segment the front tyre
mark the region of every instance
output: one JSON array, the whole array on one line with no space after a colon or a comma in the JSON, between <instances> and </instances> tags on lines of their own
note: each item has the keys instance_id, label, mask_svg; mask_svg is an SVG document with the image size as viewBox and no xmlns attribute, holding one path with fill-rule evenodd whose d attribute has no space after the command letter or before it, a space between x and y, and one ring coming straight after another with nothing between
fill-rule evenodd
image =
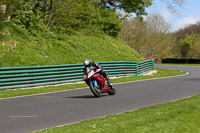
<instances>
[{"instance_id":1,"label":"front tyre","mask_svg":"<svg viewBox=\"0 0 200 133\"><path fill-rule=\"evenodd\" d=\"M116 91L114 85L111 87L110 86L110 90L108 92L109 95L115 95Z\"/></svg>"},{"instance_id":2,"label":"front tyre","mask_svg":"<svg viewBox=\"0 0 200 133\"><path fill-rule=\"evenodd\" d=\"M100 85L96 80L97 84L97 87L94 82L90 81L89 83L90 89L96 98L97 97L101 97L101 90Z\"/></svg>"}]
</instances>

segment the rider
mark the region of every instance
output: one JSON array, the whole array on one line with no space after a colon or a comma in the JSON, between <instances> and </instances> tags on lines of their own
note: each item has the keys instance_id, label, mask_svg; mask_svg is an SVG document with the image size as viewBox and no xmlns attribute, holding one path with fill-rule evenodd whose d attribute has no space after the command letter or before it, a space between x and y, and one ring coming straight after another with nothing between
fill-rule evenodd
<instances>
[{"instance_id":1,"label":"rider","mask_svg":"<svg viewBox=\"0 0 200 133\"><path fill-rule=\"evenodd\" d=\"M98 74L99 73L108 81L108 85L112 87L113 85L110 80L106 73L103 69L98 63L94 62L90 62L89 58L88 60L87 58L84 62L84 67L85 65L84 72L85 72L87 67L93 66L94 68L95 66L95 70ZM84 77L83 80L85 80Z\"/></svg>"}]
</instances>

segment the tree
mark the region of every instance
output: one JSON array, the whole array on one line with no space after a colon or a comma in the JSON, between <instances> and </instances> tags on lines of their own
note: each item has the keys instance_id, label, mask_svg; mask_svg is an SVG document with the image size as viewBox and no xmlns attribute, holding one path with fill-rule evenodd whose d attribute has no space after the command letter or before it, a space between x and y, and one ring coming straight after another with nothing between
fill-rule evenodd
<instances>
[{"instance_id":1,"label":"tree","mask_svg":"<svg viewBox=\"0 0 200 133\"><path fill-rule=\"evenodd\" d=\"M100 6L105 9L118 9L122 10L127 13L136 13L137 16L140 17L143 15L147 15L147 11L146 13L145 8L150 6L152 4L152 0L92 0L92 2L95 2Z\"/></svg>"},{"instance_id":2,"label":"tree","mask_svg":"<svg viewBox=\"0 0 200 133\"><path fill-rule=\"evenodd\" d=\"M65 1L61 0L43 0L42 8L42 12L44 12L44 21L46 25L49 29L55 30L61 32L65 32L70 33L76 30L76 31L81 30L88 29L83 32L91 33L97 31L103 32L109 35L114 36L116 37L120 29L120 21L117 15L113 10L100 8L95 4L90 1L86 0L69 0Z\"/></svg>"},{"instance_id":3,"label":"tree","mask_svg":"<svg viewBox=\"0 0 200 133\"><path fill-rule=\"evenodd\" d=\"M182 58L200 58L200 38L199 40L200 36L200 21L194 24L191 24L187 26L186 26L175 33L177 39L176 40L179 52L180 53L179 57Z\"/></svg>"},{"instance_id":4,"label":"tree","mask_svg":"<svg viewBox=\"0 0 200 133\"><path fill-rule=\"evenodd\" d=\"M43 1L44 5L45 13L44 11L45 17L44 18L44 22L48 28L52 28L50 27L52 26L54 22L53 18L54 12L55 0L45 0ZM59 0L57 1L60 2Z\"/></svg>"},{"instance_id":5,"label":"tree","mask_svg":"<svg viewBox=\"0 0 200 133\"><path fill-rule=\"evenodd\" d=\"M163 59L161 58L171 57L175 56L173 52L172 51L175 46L175 37L169 32L170 26L166 22L162 16L158 14L153 14L149 16L148 16L146 21L142 22L137 19L127 20L122 22L122 29L119 34L120 38L126 42L132 47L141 55L146 58L156 58L159 60Z\"/></svg>"},{"instance_id":6,"label":"tree","mask_svg":"<svg viewBox=\"0 0 200 133\"><path fill-rule=\"evenodd\" d=\"M101 7L107 9L111 9L111 8L123 10L126 13L135 13L140 19L142 15L147 15L147 11L146 13L145 8L151 6L154 1L155 0L88 0L91 2L96 3ZM168 8L169 11L174 14L178 15L179 13L178 8L182 9L186 4L186 1L188 0L159 0L162 2L166 4Z\"/></svg>"},{"instance_id":7,"label":"tree","mask_svg":"<svg viewBox=\"0 0 200 133\"><path fill-rule=\"evenodd\" d=\"M147 18L145 22L147 23L148 27L154 31L154 32L161 33L169 33L170 31L170 26L165 20L162 15L158 14L150 14Z\"/></svg>"},{"instance_id":8,"label":"tree","mask_svg":"<svg viewBox=\"0 0 200 133\"><path fill-rule=\"evenodd\" d=\"M185 38L187 35L190 35L194 33L200 34L200 21L198 22L197 23L188 25L183 28L178 30L175 34L176 34L177 40L178 41Z\"/></svg>"},{"instance_id":9,"label":"tree","mask_svg":"<svg viewBox=\"0 0 200 133\"><path fill-rule=\"evenodd\" d=\"M195 42L193 46L192 45L191 50L190 54L192 58L200 58L200 38L199 40Z\"/></svg>"},{"instance_id":10,"label":"tree","mask_svg":"<svg viewBox=\"0 0 200 133\"><path fill-rule=\"evenodd\" d=\"M193 34L188 35L183 39L182 39L178 42L180 50L180 57L183 58L200 58L200 42L199 44L200 40L200 35L195 33L191 33Z\"/></svg>"}]
</instances>

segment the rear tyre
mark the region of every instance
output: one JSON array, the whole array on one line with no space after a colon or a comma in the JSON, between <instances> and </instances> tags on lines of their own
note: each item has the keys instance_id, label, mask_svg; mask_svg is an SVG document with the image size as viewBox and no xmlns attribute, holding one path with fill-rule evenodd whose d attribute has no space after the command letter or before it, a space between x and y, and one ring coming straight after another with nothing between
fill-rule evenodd
<instances>
[{"instance_id":1,"label":"rear tyre","mask_svg":"<svg viewBox=\"0 0 200 133\"><path fill-rule=\"evenodd\" d=\"M108 92L109 95L115 95L116 91L114 85L111 87L110 86L110 90Z\"/></svg>"},{"instance_id":2,"label":"rear tyre","mask_svg":"<svg viewBox=\"0 0 200 133\"><path fill-rule=\"evenodd\" d=\"M101 97L101 90L100 85L101 84L97 83L97 88L93 82L89 82L90 86L90 90L91 90L95 97Z\"/></svg>"}]
</instances>

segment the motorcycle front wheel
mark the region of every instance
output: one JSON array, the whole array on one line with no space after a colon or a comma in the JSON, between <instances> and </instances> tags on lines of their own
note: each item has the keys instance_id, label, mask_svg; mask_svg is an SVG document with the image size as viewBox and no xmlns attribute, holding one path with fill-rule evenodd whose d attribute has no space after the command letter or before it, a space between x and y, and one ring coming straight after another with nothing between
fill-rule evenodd
<instances>
[{"instance_id":1,"label":"motorcycle front wheel","mask_svg":"<svg viewBox=\"0 0 200 133\"><path fill-rule=\"evenodd\" d=\"M90 89L96 98L97 97L101 97L101 91L100 84L98 82L97 81L93 81L92 83L92 81L89 82L90 86ZM97 84L96 86L95 83L93 82L96 82L98 83Z\"/></svg>"}]
</instances>

